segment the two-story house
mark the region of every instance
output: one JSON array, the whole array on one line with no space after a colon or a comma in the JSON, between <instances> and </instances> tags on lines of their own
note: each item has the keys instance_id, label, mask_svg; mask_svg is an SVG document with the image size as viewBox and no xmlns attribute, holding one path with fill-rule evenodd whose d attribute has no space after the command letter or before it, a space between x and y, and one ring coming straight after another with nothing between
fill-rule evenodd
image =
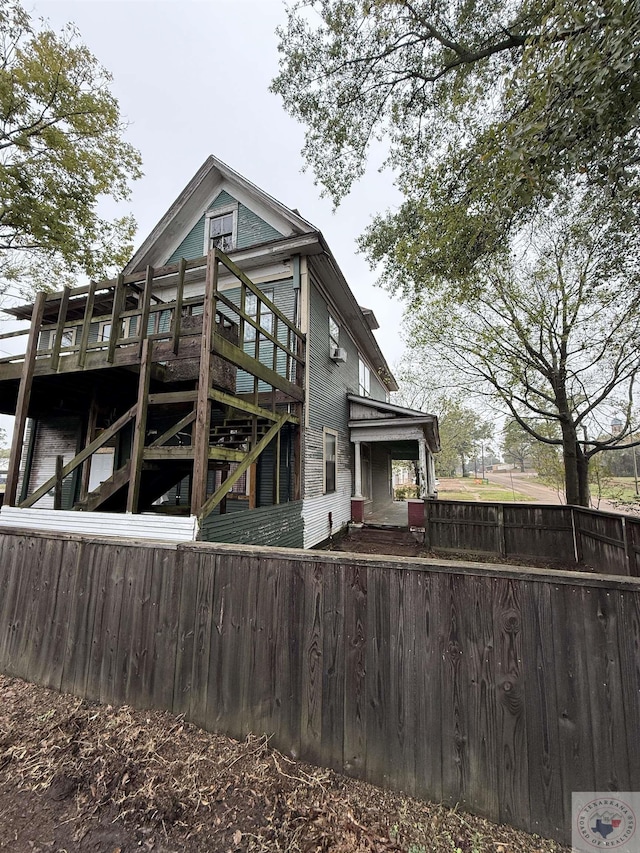
<instances>
[{"instance_id":1,"label":"two-story house","mask_svg":"<svg viewBox=\"0 0 640 853\"><path fill-rule=\"evenodd\" d=\"M433 453L440 448L436 417L389 404L389 392L398 388L373 334L378 325L372 312L359 306L322 234L296 211L286 207L214 157L209 157L116 279L37 296L35 303L9 309L15 318L30 321L23 353L0 360L0 411L17 416L1 522L92 532L309 547L320 543L351 520L362 521L372 508L392 500L391 461L397 458L418 460L422 496L435 495Z\"/></svg>"}]
</instances>

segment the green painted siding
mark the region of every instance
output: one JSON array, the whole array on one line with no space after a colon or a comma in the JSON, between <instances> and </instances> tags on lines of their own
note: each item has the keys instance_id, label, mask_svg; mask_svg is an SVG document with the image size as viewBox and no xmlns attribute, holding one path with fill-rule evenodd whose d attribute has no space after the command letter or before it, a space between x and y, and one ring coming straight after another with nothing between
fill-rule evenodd
<instances>
[{"instance_id":1,"label":"green painted siding","mask_svg":"<svg viewBox=\"0 0 640 853\"><path fill-rule=\"evenodd\" d=\"M238 208L237 236L236 247L239 249L282 238L284 236L243 204L239 203ZM203 215L191 230L176 250L167 260L167 264L176 263L180 258L191 259L203 256L206 215ZM235 204L236 200L225 191L222 191L207 209L213 210Z\"/></svg>"},{"instance_id":2,"label":"green painted siding","mask_svg":"<svg viewBox=\"0 0 640 853\"><path fill-rule=\"evenodd\" d=\"M211 516L203 522L200 537L204 541L300 548L303 547L302 501L289 503L219 516Z\"/></svg>"},{"instance_id":3,"label":"green painted siding","mask_svg":"<svg viewBox=\"0 0 640 853\"><path fill-rule=\"evenodd\" d=\"M201 257L203 256L204 238L205 218L204 214L194 226L173 254L167 259L166 264L177 263L181 258L190 259Z\"/></svg>"}]
</instances>

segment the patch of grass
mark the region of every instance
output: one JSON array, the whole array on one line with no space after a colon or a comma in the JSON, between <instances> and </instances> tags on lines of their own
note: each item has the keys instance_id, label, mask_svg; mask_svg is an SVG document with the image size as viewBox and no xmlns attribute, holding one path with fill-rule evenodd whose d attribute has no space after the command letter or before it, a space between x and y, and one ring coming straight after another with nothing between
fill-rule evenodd
<instances>
[{"instance_id":1,"label":"patch of grass","mask_svg":"<svg viewBox=\"0 0 640 853\"><path fill-rule=\"evenodd\" d=\"M532 497L510 489L502 488L493 483L489 484L469 478L456 478L455 483L455 488L451 489L446 485L440 487L438 495L442 500L460 500L502 502L512 502L533 501Z\"/></svg>"}]
</instances>

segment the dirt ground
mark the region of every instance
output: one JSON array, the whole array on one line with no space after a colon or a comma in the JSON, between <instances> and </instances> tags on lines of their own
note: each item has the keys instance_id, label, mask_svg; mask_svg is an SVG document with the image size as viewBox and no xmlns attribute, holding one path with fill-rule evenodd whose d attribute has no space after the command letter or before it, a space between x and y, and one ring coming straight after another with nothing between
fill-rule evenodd
<instances>
[{"instance_id":1,"label":"dirt ground","mask_svg":"<svg viewBox=\"0 0 640 853\"><path fill-rule=\"evenodd\" d=\"M17 853L131 853L138 850L160 853L205 853L233 851L335 851L341 853L401 851L416 853L568 853L567 847L442 806L425 803L289 759L271 748L266 738L250 737L242 743L201 730L169 714L97 705L0 675L0 849Z\"/></svg>"}]
</instances>

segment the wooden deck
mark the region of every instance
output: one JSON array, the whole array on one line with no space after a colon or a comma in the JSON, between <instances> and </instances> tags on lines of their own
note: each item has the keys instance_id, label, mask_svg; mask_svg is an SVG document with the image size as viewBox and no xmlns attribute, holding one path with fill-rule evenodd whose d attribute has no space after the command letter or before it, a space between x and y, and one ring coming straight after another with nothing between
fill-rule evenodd
<instances>
[{"instance_id":1,"label":"wooden deck","mask_svg":"<svg viewBox=\"0 0 640 853\"><path fill-rule=\"evenodd\" d=\"M226 494L274 440L279 461L280 431L285 424L298 424L304 393L305 336L224 253L214 249L205 257L156 270L151 268L112 280L50 294L39 293L34 304L11 310L17 318L30 319L30 329L1 335L5 339L27 336L24 353L0 359L0 388L6 411L16 418L4 503L30 507L53 489L59 509L63 480L81 468L82 485L76 509L97 509L127 487L126 512L135 512L154 498L153 492L142 487L146 471L163 466L174 477L190 476L191 512L201 520L223 502ZM61 396L70 414L82 423L83 448L70 459L56 462L56 475L18 497L17 491L27 417L41 417L59 409ZM90 458L111 440L117 441L122 462L100 495L87 495ZM243 442L238 443L235 435L221 433L213 411L244 420ZM217 286L221 267L237 281L237 296L233 300ZM210 495L207 483L212 466L225 471L224 482ZM239 394L235 380L239 370L250 376L253 392ZM274 499L278 503L280 492L275 472ZM167 484L156 476L156 491ZM250 297L256 313L245 310ZM299 471L295 488L299 491Z\"/></svg>"}]
</instances>

